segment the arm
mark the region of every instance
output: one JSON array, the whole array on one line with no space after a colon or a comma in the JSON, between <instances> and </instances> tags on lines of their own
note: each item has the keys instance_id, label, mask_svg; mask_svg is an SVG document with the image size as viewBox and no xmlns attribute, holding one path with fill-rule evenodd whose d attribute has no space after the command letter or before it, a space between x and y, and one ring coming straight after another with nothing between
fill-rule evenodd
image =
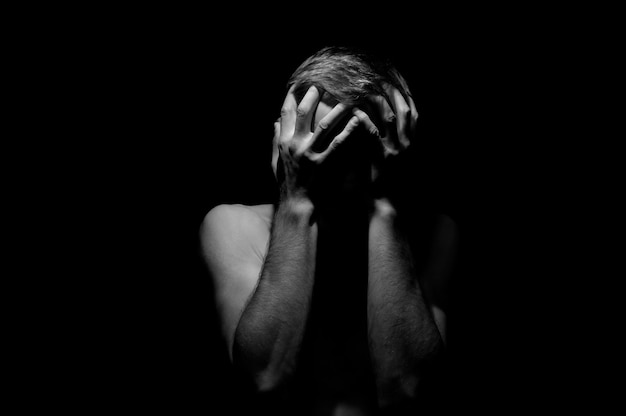
<instances>
[{"instance_id":1,"label":"arm","mask_svg":"<svg viewBox=\"0 0 626 416\"><path fill-rule=\"evenodd\" d=\"M384 407L398 403L414 397L417 386L427 366L431 364L443 347L443 340L431 311L424 298L424 291L412 265L412 254L396 209L387 199L376 199L371 217L369 231L368 328L370 347L376 380L380 405Z\"/></svg>"},{"instance_id":2,"label":"arm","mask_svg":"<svg viewBox=\"0 0 626 416\"><path fill-rule=\"evenodd\" d=\"M401 198L395 197L406 193L397 162L401 153L408 148L417 119L417 112L410 96L404 97L395 89L387 90L390 105L381 97L375 97L375 103L381 124L380 153L373 161L373 192L369 231L368 330L370 349L377 387L379 403L383 409L412 401L416 394L418 385L435 362L445 344L437 322L443 325L446 317L442 310L429 304L425 301L427 287L423 286L429 276L418 276L413 266L413 257L403 223Z\"/></svg>"},{"instance_id":3,"label":"arm","mask_svg":"<svg viewBox=\"0 0 626 416\"><path fill-rule=\"evenodd\" d=\"M317 240L317 226L313 220L314 206L309 191L314 185L317 170L329 154L343 142L360 121L356 116L351 119L339 135L335 137L327 149L321 153L312 152L311 148L317 139L348 113L349 109L339 104L321 120L315 132L311 132L311 122L319 100L317 89L312 87L298 106L290 89L282 109L280 122L275 123L275 140L279 149L282 170L280 200L274 215L266 255L260 268L257 283L239 314L236 327L232 326L232 358L235 365L251 376L260 391L274 391L283 387L297 369L298 358L308 318L315 271L315 263Z\"/></svg>"},{"instance_id":4,"label":"arm","mask_svg":"<svg viewBox=\"0 0 626 416\"><path fill-rule=\"evenodd\" d=\"M284 199L274 212L271 230L260 216L249 208L239 205L220 205L210 211L203 222L200 231L202 253L213 281L216 306L224 338L233 364L251 376L260 391L274 390L281 376L290 372L296 358L308 312L314 267L316 239L316 225L310 221L312 210L311 204L303 200Z\"/></svg>"},{"instance_id":5,"label":"arm","mask_svg":"<svg viewBox=\"0 0 626 416\"><path fill-rule=\"evenodd\" d=\"M315 252L317 241L317 227L311 220L313 209L312 204L306 200L287 199L280 202L274 217L268 250L258 283L242 314L236 329L232 353L234 363L252 375L259 390L264 391L274 390L280 383L294 371L310 305L315 267Z\"/></svg>"}]
</instances>

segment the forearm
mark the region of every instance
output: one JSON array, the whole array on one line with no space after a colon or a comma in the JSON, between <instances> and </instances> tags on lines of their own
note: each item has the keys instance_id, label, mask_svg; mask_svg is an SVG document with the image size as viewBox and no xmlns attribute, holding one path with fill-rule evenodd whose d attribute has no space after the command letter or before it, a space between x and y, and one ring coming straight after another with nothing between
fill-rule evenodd
<instances>
[{"instance_id":1,"label":"forearm","mask_svg":"<svg viewBox=\"0 0 626 416\"><path fill-rule=\"evenodd\" d=\"M233 350L233 359L235 364L252 374L260 390L272 390L294 371L310 306L315 266L315 258L317 239L317 226L311 222L312 205L306 200L287 199L278 206L274 217L268 250L258 284L243 313L236 329Z\"/></svg>"},{"instance_id":2,"label":"forearm","mask_svg":"<svg viewBox=\"0 0 626 416\"><path fill-rule=\"evenodd\" d=\"M387 404L413 397L423 369L435 358L443 345L441 336L429 308L425 302L419 282L414 269L411 250L399 224L398 213L390 203L384 200L377 200L370 220L369 233L368 320L368 327L370 348L380 401Z\"/></svg>"}]
</instances>

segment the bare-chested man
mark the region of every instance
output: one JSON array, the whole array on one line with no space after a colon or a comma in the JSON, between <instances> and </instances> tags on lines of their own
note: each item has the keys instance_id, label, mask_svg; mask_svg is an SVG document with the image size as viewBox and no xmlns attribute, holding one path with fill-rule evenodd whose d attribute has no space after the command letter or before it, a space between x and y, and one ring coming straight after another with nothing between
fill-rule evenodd
<instances>
[{"instance_id":1,"label":"bare-chested man","mask_svg":"<svg viewBox=\"0 0 626 416\"><path fill-rule=\"evenodd\" d=\"M289 415L370 415L419 410L421 395L438 365L445 343L446 319L446 285L454 259L456 228L450 217L407 208L402 202L415 192L398 167L416 132L417 112L406 82L393 66L347 48L324 48L308 58L292 75L279 119L275 124L273 166L280 188L280 199L274 205L218 205L207 214L200 231L202 252L215 287L215 302L224 339L234 367L254 384L258 397L270 397L269 403Z\"/></svg>"}]
</instances>

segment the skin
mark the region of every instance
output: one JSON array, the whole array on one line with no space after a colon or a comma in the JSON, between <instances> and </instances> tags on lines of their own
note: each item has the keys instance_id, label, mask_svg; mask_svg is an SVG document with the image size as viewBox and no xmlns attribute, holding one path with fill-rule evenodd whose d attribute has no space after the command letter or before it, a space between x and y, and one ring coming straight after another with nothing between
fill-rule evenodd
<instances>
[{"instance_id":1,"label":"skin","mask_svg":"<svg viewBox=\"0 0 626 416\"><path fill-rule=\"evenodd\" d=\"M447 217L437 217L431 234L423 237L432 248L428 257L413 252L404 231L402 217L408 215L395 202L392 188L384 185L394 180L388 167L409 145L418 118L412 99L406 100L397 90L389 89L389 102L381 97L372 97L368 112L327 101L313 86L298 104L290 89L283 105L280 119L275 125L273 165L277 172L280 160L284 174L278 206L219 205L207 214L200 231L203 254L216 289L216 303L222 325L222 332L234 365L250 375L260 393L279 393L287 397L299 397L302 391L316 391L312 404L303 404L315 414L373 414L375 408L391 409L416 402L416 393L428 367L443 346L446 316L440 305L454 254L455 226ZM359 146L357 139L364 137L363 132L380 145L378 155L367 160L370 166L367 176L347 170L333 170L331 166L360 166L347 163L345 150ZM335 188L338 180L343 184L340 194L351 198L334 200L314 190ZM330 143L320 151L313 150L320 141ZM368 187L357 186L364 181Z\"/></svg>"}]
</instances>

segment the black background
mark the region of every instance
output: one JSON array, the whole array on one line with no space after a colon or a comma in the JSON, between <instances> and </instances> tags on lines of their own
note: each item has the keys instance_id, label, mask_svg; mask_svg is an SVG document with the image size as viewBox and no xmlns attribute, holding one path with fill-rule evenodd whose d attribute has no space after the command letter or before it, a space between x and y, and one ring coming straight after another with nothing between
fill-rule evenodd
<instances>
[{"instance_id":1,"label":"black background","mask_svg":"<svg viewBox=\"0 0 626 416\"><path fill-rule=\"evenodd\" d=\"M265 203L275 197L270 163L272 122L277 118L289 74L309 55L326 45L355 45L388 56L409 81L419 111L420 147L435 203L458 223L462 238L459 280L455 284L450 322L450 361L442 408L508 414L511 409L531 408L547 399L551 405L561 406L555 384L563 385L563 375L572 375L567 348L558 339L583 312L555 308L548 300L559 283L553 281L561 249L553 242L563 229L561 208L552 203L564 189L555 160L562 140L550 123L563 75L553 65L565 44L540 22L507 12L495 21L476 9L470 14L424 13L402 18L383 16L368 20L355 15L348 27L345 20L287 19L269 13L264 19L249 11L245 16L210 13L194 18L167 10L120 13L109 19L97 14L68 27L59 27L60 37L37 39L51 53L42 61L51 66L52 92L63 99L57 121L68 134L50 147L80 155L60 165L60 181L71 200L60 216L75 225L70 254L64 253L77 277L66 284L71 302L52 336L65 358L53 362L50 378L63 386L53 399L77 408L190 409L226 414L218 409L225 404L244 409L230 373L210 302L210 285L198 257L197 234L202 217L217 203ZM60 372L67 380L55 380Z\"/></svg>"}]
</instances>

